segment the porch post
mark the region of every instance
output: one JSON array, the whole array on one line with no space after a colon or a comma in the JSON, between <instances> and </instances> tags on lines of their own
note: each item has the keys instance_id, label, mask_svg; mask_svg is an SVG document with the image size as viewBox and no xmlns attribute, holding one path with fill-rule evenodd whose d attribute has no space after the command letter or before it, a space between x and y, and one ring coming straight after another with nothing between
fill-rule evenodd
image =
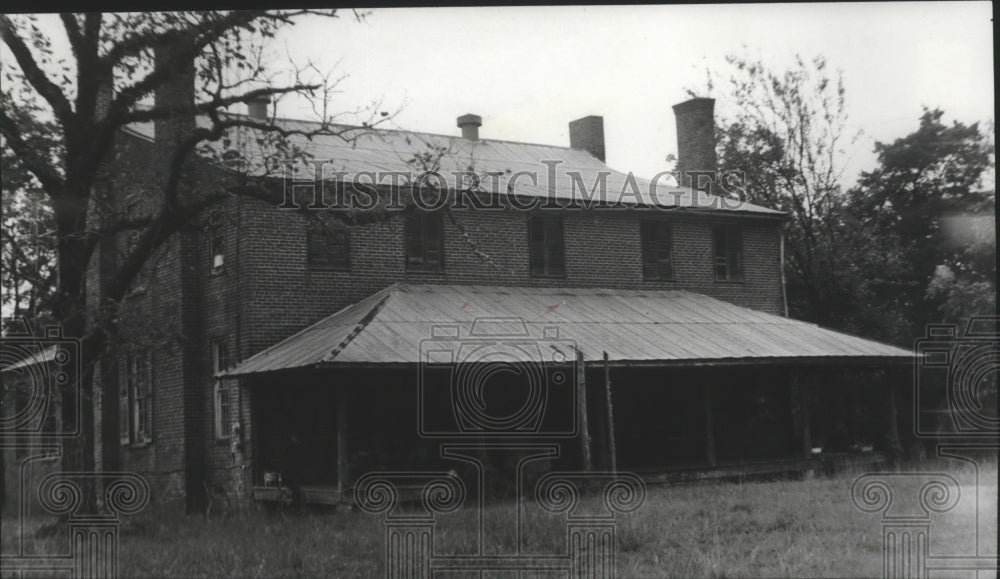
<instances>
[{"instance_id":1,"label":"porch post","mask_svg":"<svg viewBox=\"0 0 1000 579\"><path fill-rule=\"evenodd\" d=\"M337 438L337 477L338 489L342 496L348 490L350 481L349 476L349 466L347 437L348 435L348 404L349 399L346 385L338 385L336 392L336 416Z\"/></svg>"},{"instance_id":2,"label":"porch post","mask_svg":"<svg viewBox=\"0 0 1000 579\"><path fill-rule=\"evenodd\" d=\"M889 464L894 468L898 467L903 451L899 435L897 416L896 391L896 385L891 374L883 371L881 376L886 389L885 395L885 420L886 430L885 434L887 451Z\"/></svg>"},{"instance_id":3,"label":"porch post","mask_svg":"<svg viewBox=\"0 0 1000 579\"><path fill-rule=\"evenodd\" d=\"M713 386L710 382L705 385L704 392L704 408L706 432L706 455L708 466L714 467L716 464L716 457L713 420L712 413L712 394Z\"/></svg>"},{"instance_id":4,"label":"porch post","mask_svg":"<svg viewBox=\"0 0 1000 579\"><path fill-rule=\"evenodd\" d=\"M582 352L577 350L576 358L577 366L578 417L579 421L581 448L581 452L584 471L592 471L592 464L589 425L587 410L587 394L584 364Z\"/></svg>"},{"instance_id":5,"label":"porch post","mask_svg":"<svg viewBox=\"0 0 1000 579\"><path fill-rule=\"evenodd\" d=\"M810 390L807 383L796 369L792 368L788 373L790 397L796 439L800 446L802 458L810 458L812 445L810 419Z\"/></svg>"},{"instance_id":6,"label":"porch post","mask_svg":"<svg viewBox=\"0 0 1000 579\"><path fill-rule=\"evenodd\" d=\"M612 473L617 473L617 467L614 423L612 397L609 362L609 357L606 351L603 352L604 368L604 381L606 400L606 410L607 414L606 423L608 450L608 457L609 467Z\"/></svg>"}]
</instances>

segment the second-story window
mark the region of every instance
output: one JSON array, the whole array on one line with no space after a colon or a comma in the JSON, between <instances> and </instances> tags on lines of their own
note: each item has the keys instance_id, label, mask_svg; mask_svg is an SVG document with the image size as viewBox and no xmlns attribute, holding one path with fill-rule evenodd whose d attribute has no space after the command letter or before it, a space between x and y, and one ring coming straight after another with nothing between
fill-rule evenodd
<instances>
[{"instance_id":1,"label":"second-story window","mask_svg":"<svg viewBox=\"0 0 1000 579\"><path fill-rule=\"evenodd\" d=\"M406 268L411 270L430 271L440 271L443 267L443 215L439 212L414 211L406 216L405 223L405 242Z\"/></svg>"},{"instance_id":2,"label":"second-story window","mask_svg":"<svg viewBox=\"0 0 1000 579\"><path fill-rule=\"evenodd\" d=\"M350 270L350 230L345 227L340 227L329 225L314 219L309 222L307 229L307 262L309 267L319 269Z\"/></svg>"},{"instance_id":3,"label":"second-story window","mask_svg":"<svg viewBox=\"0 0 1000 579\"><path fill-rule=\"evenodd\" d=\"M742 238L742 230L736 226L720 226L713 229L713 252L715 275L717 281L737 281L742 280L743 274Z\"/></svg>"},{"instance_id":4,"label":"second-story window","mask_svg":"<svg viewBox=\"0 0 1000 579\"><path fill-rule=\"evenodd\" d=\"M645 220L640 222L640 229L642 249L643 279L650 280L668 280L673 278L672 241L672 229L667 222L656 220Z\"/></svg>"},{"instance_id":5,"label":"second-story window","mask_svg":"<svg viewBox=\"0 0 1000 579\"><path fill-rule=\"evenodd\" d=\"M133 277L128 288L128 294L138 293L144 291L148 284L148 275L147 277L148 264L143 264ZM137 226L126 230L125 238L124 259L127 259L135 250L137 246L141 231ZM128 205L126 212L127 219L137 221L140 217L140 207L138 202L133 202Z\"/></svg>"},{"instance_id":6,"label":"second-story window","mask_svg":"<svg viewBox=\"0 0 1000 579\"><path fill-rule=\"evenodd\" d=\"M535 277L561 277L565 275L564 244L564 237L562 217L557 215L541 214L530 217L528 221L528 237L530 274Z\"/></svg>"},{"instance_id":7,"label":"second-story window","mask_svg":"<svg viewBox=\"0 0 1000 579\"><path fill-rule=\"evenodd\" d=\"M209 219L209 240L210 270L213 274L217 274L223 271L225 256L225 222L222 212L216 212L211 215Z\"/></svg>"}]
</instances>

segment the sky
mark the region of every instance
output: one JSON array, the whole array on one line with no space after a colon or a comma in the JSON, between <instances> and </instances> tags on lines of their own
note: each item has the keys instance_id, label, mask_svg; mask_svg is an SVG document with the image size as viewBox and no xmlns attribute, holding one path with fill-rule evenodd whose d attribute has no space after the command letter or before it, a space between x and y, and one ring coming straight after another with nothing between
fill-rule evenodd
<instances>
[{"instance_id":1,"label":"sky","mask_svg":"<svg viewBox=\"0 0 1000 579\"><path fill-rule=\"evenodd\" d=\"M923 106L943 108L946 121L976 122L994 119L992 8L989 2L904 2L803 4L375 9L360 24L351 18L305 20L278 39L282 51L298 59L311 58L322 67L346 74L336 100L347 110L381 100L381 110L399 111L392 121L403 129L458 135L455 118L468 112L483 116L480 137L568 146L568 121L592 114L604 116L608 165L646 177L666 168L666 155L677 151L671 106L686 99L685 88L703 89L708 68L725 75L727 53L759 57L778 70L788 67L797 52L807 59L822 53L830 66L843 70L849 119L846 134L862 133L844 157L846 186L852 185L859 171L875 167L874 142L894 140L916 130ZM726 95L716 80L717 117L727 113ZM305 116L293 103L281 103L280 116Z\"/></svg>"},{"instance_id":2,"label":"sky","mask_svg":"<svg viewBox=\"0 0 1000 579\"><path fill-rule=\"evenodd\" d=\"M874 142L892 141L916 130L923 106L942 108L946 122L992 121L994 114L992 7L989 2L882 2L874 3L684 5L373 9L360 23L347 13L339 19L310 17L283 31L270 46L278 70L292 58L297 64L312 60L319 69L343 77L332 105L341 111L357 110L378 101L378 109L395 113L391 127L459 136L455 118L469 112L483 117L480 137L568 146L568 122L587 115L604 116L607 162L612 168L648 177L668 168L666 156L677 152L672 106L688 98L685 88L704 92L707 70L714 71L717 118L734 112L724 90L729 53L761 59L775 70L786 70L798 53L806 60L822 54L830 67L843 71L848 117L845 135L862 134L847 150L842 162L845 188L853 185L860 171L875 168ZM69 50L57 16L46 15L42 22L57 50ZM312 113L302 103L288 98L279 103L278 116L309 119Z\"/></svg>"}]
</instances>

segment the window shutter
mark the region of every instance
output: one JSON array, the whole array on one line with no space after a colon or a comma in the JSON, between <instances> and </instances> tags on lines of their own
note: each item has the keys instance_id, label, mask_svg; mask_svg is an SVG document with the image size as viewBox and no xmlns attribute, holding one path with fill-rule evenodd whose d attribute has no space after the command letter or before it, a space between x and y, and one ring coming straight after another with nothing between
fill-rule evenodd
<instances>
[{"instance_id":1,"label":"window shutter","mask_svg":"<svg viewBox=\"0 0 1000 579\"><path fill-rule=\"evenodd\" d=\"M424 248L425 264L429 267L436 268L441 266L443 254L443 230L442 215L439 213L433 213L424 215L425 224L424 229Z\"/></svg>"},{"instance_id":2,"label":"window shutter","mask_svg":"<svg viewBox=\"0 0 1000 579\"><path fill-rule=\"evenodd\" d=\"M657 221L642 221L641 226L641 234L643 257L643 274L645 279L668 279L672 277L672 229L668 223Z\"/></svg>"},{"instance_id":3,"label":"window shutter","mask_svg":"<svg viewBox=\"0 0 1000 579\"><path fill-rule=\"evenodd\" d=\"M563 223L561 218L557 217L549 217L547 225L546 241L547 251L547 275L560 276L564 275L564 250Z\"/></svg>"},{"instance_id":4,"label":"window shutter","mask_svg":"<svg viewBox=\"0 0 1000 579\"><path fill-rule=\"evenodd\" d=\"M406 259L406 265L419 265L423 263L423 233L421 224L420 214L415 212L407 215L404 224Z\"/></svg>"},{"instance_id":5,"label":"window shutter","mask_svg":"<svg viewBox=\"0 0 1000 579\"><path fill-rule=\"evenodd\" d=\"M539 276L545 274L545 237L544 224L539 216L529 218L529 263L531 275Z\"/></svg>"}]
</instances>

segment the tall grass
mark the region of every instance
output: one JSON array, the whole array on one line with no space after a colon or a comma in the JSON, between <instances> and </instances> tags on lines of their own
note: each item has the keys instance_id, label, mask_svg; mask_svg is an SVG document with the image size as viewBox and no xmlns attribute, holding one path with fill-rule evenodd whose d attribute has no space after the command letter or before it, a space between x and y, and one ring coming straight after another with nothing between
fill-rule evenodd
<instances>
[{"instance_id":1,"label":"tall grass","mask_svg":"<svg viewBox=\"0 0 1000 579\"><path fill-rule=\"evenodd\" d=\"M881 575L882 539L879 516L858 511L849 498L853 475L796 481L710 483L649 487L646 503L634 513L617 519L617 568L619 577L721 577L808 576L847 577ZM361 513L268 514L251 509L239 513L209 517L148 513L123 520L120 544L120 575L126 577L298 577L307 576L364 577L383 575L384 527L381 518ZM485 554L523 556L567 553L563 516L545 513L529 502L522 508L521 533L515 532L517 511L514 503L487 506L482 513ZM984 473L977 511L971 487L963 486L963 497L954 510L932 518L931 553L936 554L974 554L978 540L979 555L996 554L997 523L996 470ZM435 551L440 554L474 554L479 547L478 509L468 508L440 517L435 532ZM36 519L26 531L29 550L38 553L66 552L66 533L37 532L47 522ZM901 501L918 493L920 481L894 482L894 493ZM4 516L3 552L11 553L18 529ZM964 485L971 483L968 471L956 475Z\"/></svg>"}]
</instances>

